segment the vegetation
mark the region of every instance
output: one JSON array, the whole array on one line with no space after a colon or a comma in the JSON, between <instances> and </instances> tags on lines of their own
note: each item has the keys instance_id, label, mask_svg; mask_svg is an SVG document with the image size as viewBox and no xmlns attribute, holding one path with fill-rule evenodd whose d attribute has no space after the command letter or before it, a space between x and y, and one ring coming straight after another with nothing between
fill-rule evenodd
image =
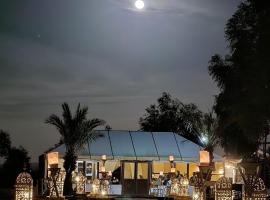
<instances>
[{"instance_id":1,"label":"vegetation","mask_svg":"<svg viewBox=\"0 0 270 200\"><path fill-rule=\"evenodd\" d=\"M72 172L75 170L78 151L88 142L95 139L100 136L93 131L93 129L101 125L104 125L104 121L100 119L90 119L92 120L87 119L88 109L89 108L85 107L81 108L79 103L76 110L75 115L72 115L68 104L63 102L62 107L63 111L62 114L62 118L58 117L57 115L53 114L47 119L46 118L46 123L50 124L56 127L61 136L61 142L66 146L66 152L64 158L64 166L66 173L64 184L64 195L68 196L73 194L72 183Z\"/></svg>"},{"instance_id":2,"label":"vegetation","mask_svg":"<svg viewBox=\"0 0 270 200\"><path fill-rule=\"evenodd\" d=\"M220 93L216 98L215 111L218 117L218 135L221 141L221 144L225 149L228 154L249 157L257 150L261 137L263 137L265 128L268 124L270 116L270 69L269 65L270 61L269 53L270 45L270 2L266 0L257 1L255 0L245 0L239 6L232 18L228 20L225 33L229 43L230 53L223 58L219 55L215 55L211 58L209 66L209 73L216 82L220 89Z\"/></svg>"},{"instance_id":3,"label":"vegetation","mask_svg":"<svg viewBox=\"0 0 270 200\"><path fill-rule=\"evenodd\" d=\"M201 143L205 150L207 150L210 154L210 161L212 164L214 157L213 155L214 149L219 142L219 139L216 133L217 127L217 119L212 115L214 115L213 112L209 112L204 114L202 120L202 124L201 131L199 136Z\"/></svg>"},{"instance_id":4,"label":"vegetation","mask_svg":"<svg viewBox=\"0 0 270 200\"><path fill-rule=\"evenodd\" d=\"M8 133L2 130L0 130L0 157L4 157L7 156L9 151L11 147L11 143L10 138Z\"/></svg>"},{"instance_id":5,"label":"vegetation","mask_svg":"<svg viewBox=\"0 0 270 200\"><path fill-rule=\"evenodd\" d=\"M178 133L186 138L198 143L200 142L199 138L200 132L202 125L202 120L203 114L194 103L186 104L183 103L177 99L173 99L169 93L164 92L161 97L157 99L158 105L153 104L146 108L146 112L143 117L140 118L139 122L141 130L146 131L170 131Z\"/></svg>"},{"instance_id":6,"label":"vegetation","mask_svg":"<svg viewBox=\"0 0 270 200\"><path fill-rule=\"evenodd\" d=\"M30 156L29 158L28 153L23 147L15 148L17 147L11 147L11 143L9 134L6 132L2 130L0 130L0 156L5 158L5 161L0 171L1 182L0 183L0 187L9 188L13 187L15 183L16 178L18 174L25 170L28 170L30 166L29 164L30 160Z\"/></svg>"}]
</instances>

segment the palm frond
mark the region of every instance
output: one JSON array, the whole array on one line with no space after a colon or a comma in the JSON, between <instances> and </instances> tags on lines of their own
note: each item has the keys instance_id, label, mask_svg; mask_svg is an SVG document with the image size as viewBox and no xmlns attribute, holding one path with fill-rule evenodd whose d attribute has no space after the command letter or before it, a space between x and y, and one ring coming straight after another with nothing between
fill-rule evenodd
<instances>
[{"instance_id":1,"label":"palm frond","mask_svg":"<svg viewBox=\"0 0 270 200\"><path fill-rule=\"evenodd\" d=\"M65 132L66 132L65 126L63 122L57 115L53 114L50 117L45 120L45 123L49 124L54 125L62 136L65 136Z\"/></svg>"},{"instance_id":2,"label":"palm frond","mask_svg":"<svg viewBox=\"0 0 270 200\"><path fill-rule=\"evenodd\" d=\"M68 104L66 102L62 104L63 114L62 112L63 120L65 123L66 124L71 124L72 122L72 115Z\"/></svg>"}]
</instances>

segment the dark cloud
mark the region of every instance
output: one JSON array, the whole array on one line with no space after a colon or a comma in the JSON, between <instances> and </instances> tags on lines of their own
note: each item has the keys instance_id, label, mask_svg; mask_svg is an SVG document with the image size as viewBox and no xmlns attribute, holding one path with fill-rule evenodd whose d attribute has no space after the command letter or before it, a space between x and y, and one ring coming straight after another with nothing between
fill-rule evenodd
<instances>
[{"instance_id":1,"label":"dark cloud","mask_svg":"<svg viewBox=\"0 0 270 200\"><path fill-rule=\"evenodd\" d=\"M237 6L237 1L195 0L145 0L146 9L139 12L133 8L134 0L82 0L78 1L66 0L48 0L44 1L28 0L2 0L0 6L0 128L9 130L16 145L23 144L35 158L47 148L58 141L58 135L54 128L44 124L44 120L52 113L61 113L60 103L67 101L74 107L78 102L89 106L91 116L103 118L115 129L138 129L138 118L143 115L145 107L154 102L163 91L167 91L184 102L195 102L206 112L212 105L217 89L208 74L207 69L209 57L215 53L226 53L226 45L224 41L224 25Z\"/></svg>"}]
</instances>

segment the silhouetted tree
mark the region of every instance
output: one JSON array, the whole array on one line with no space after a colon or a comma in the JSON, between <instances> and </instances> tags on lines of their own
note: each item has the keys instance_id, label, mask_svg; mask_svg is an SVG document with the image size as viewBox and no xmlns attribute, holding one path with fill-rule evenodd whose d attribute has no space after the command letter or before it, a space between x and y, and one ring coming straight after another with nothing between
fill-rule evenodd
<instances>
[{"instance_id":1,"label":"silhouetted tree","mask_svg":"<svg viewBox=\"0 0 270 200\"><path fill-rule=\"evenodd\" d=\"M218 145L219 141L219 139L217 133L217 126L218 128L217 120L214 116L213 111L212 112L206 113L203 116L202 122L202 126L200 130L200 134L199 136L201 144L205 150L207 150L210 154L210 161L212 164L214 157L214 148Z\"/></svg>"},{"instance_id":2,"label":"silhouetted tree","mask_svg":"<svg viewBox=\"0 0 270 200\"><path fill-rule=\"evenodd\" d=\"M218 117L218 134L221 140L222 145L228 154L234 154L248 157L255 152L259 144L259 141L263 135L263 131L270 117L270 55L270 0L245 0L239 6L232 18L228 20L225 32L230 49L230 54L223 58L218 55L214 55L210 61L209 68L209 72L220 88L220 93L216 98L215 110Z\"/></svg>"},{"instance_id":3,"label":"silhouetted tree","mask_svg":"<svg viewBox=\"0 0 270 200\"><path fill-rule=\"evenodd\" d=\"M146 112L143 117L140 118L139 122L141 130L146 131L170 131L175 132L193 141L198 143L199 141L198 139L199 131L202 125L202 113L195 104L189 103L191 104L185 104L181 102L177 99L173 99L169 93L164 92L161 97L157 99L158 105L151 105L146 108Z\"/></svg>"},{"instance_id":4,"label":"silhouetted tree","mask_svg":"<svg viewBox=\"0 0 270 200\"><path fill-rule=\"evenodd\" d=\"M9 151L10 151L11 145L10 137L8 133L2 130L0 130L0 157L2 157L7 156Z\"/></svg>"},{"instance_id":5,"label":"silhouetted tree","mask_svg":"<svg viewBox=\"0 0 270 200\"><path fill-rule=\"evenodd\" d=\"M30 158L28 155L28 152L22 147L20 146L19 148L13 147L10 149L8 155L6 156L6 160L3 165L1 177L1 182L0 182L2 187L13 187L15 183L15 181L19 173L23 172L25 170L29 170L30 164L29 166Z\"/></svg>"},{"instance_id":6,"label":"silhouetted tree","mask_svg":"<svg viewBox=\"0 0 270 200\"><path fill-rule=\"evenodd\" d=\"M104 121L100 119L94 119L88 120L87 117L88 112L88 108L86 107L81 108L79 103L76 110L75 115L72 115L68 104L63 102L62 107L63 110L62 115L62 119L53 113L46 121L46 123L53 125L56 127L61 136L61 141L65 144L66 148L66 152L64 158L64 166L66 173L64 184L64 195L73 195L72 182L72 173L76 167L77 154L80 149L89 141L93 140L100 136L96 132L92 130L100 125L104 125Z\"/></svg>"}]
</instances>

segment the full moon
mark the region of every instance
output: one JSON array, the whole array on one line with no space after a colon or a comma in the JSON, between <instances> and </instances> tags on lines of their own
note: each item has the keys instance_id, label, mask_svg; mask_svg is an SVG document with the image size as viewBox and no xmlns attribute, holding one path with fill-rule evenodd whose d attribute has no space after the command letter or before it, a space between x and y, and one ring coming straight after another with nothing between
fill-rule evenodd
<instances>
[{"instance_id":1,"label":"full moon","mask_svg":"<svg viewBox=\"0 0 270 200\"><path fill-rule=\"evenodd\" d=\"M140 10L144 8L144 1L142 0L136 0L135 3L135 7Z\"/></svg>"}]
</instances>

